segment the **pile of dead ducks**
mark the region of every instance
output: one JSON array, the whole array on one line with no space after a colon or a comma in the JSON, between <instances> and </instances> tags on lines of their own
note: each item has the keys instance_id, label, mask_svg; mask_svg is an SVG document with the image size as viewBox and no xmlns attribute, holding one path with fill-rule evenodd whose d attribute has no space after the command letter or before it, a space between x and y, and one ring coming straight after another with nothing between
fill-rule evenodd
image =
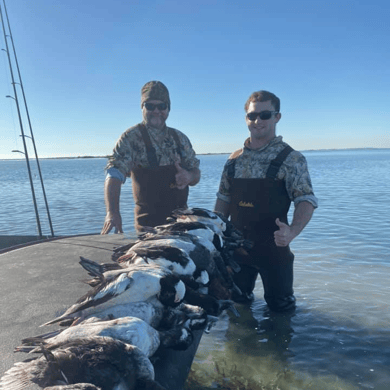
<instances>
[{"instance_id":1,"label":"pile of dead ducks","mask_svg":"<svg viewBox=\"0 0 390 390\"><path fill-rule=\"evenodd\" d=\"M31 358L15 364L0 380L0 390L24 390L34 388L57 390L74 389L97 390L165 389L155 379L153 361L156 351L160 348L187 349L193 342L193 331L198 330L209 331L224 310L230 310L239 315L230 299L232 292L241 293L233 281L232 275L239 270L233 255L236 250L247 250L251 245L231 223L219 215L208 210L199 208L176 209L165 225L145 229L135 242L115 249L110 263L100 264L90 259L80 257L80 265L91 275L87 282L92 288L60 316L42 325L59 324L59 329L42 335L23 339L15 351L28 353Z\"/></svg>"}]
</instances>

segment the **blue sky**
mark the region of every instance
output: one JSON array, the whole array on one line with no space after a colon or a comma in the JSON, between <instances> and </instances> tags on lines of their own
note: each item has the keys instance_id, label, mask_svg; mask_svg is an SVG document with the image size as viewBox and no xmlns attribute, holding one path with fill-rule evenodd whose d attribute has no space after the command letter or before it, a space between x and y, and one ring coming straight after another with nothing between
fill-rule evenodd
<instances>
[{"instance_id":1,"label":"blue sky","mask_svg":"<svg viewBox=\"0 0 390 390\"><path fill-rule=\"evenodd\" d=\"M304 0L258 1L174 0L112 1L90 0L6 0L6 4L39 156L44 157L99 155L109 154L121 133L141 120L140 89L148 80L162 80L170 90L172 108L167 124L184 132L189 136L197 153L229 153L241 147L248 133L244 118L244 102L253 91L266 89L280 96L282 117L276 132L297 150L368 147L390 148L390 28L390 6L388 1ZM14 94L5 50L0 53L0 158L21 158L20 154L10 152L14 149L23 150L15 101L4 96ZM28 123L23 116L24 132L29 135ZM4 37L1 32L0 47L5 48ZM3 0L0 1L4 17ZM19 88L18 97L23 100Z\"/></svg>"}]
</instances>

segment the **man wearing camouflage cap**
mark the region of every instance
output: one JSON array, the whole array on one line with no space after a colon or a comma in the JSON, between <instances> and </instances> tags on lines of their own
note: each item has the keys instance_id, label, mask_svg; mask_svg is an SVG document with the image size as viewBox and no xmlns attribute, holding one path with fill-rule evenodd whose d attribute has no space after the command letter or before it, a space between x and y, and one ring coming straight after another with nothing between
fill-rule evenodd
<instances>
[{"instance_id":1,"label":"man wearing camouflage cap","mask_svg":"<svg viewBox=\"0 0 390 390\"><path fill-rule=\"evenodd\" d=\"M188 186L196 185L200 179L199 161L196 156L188 137L178 130L165 126L170 110L170 100L168 90L164 84L159 81L150 81L144 85L141 91L141 105L143 121L124 132L117 142L106 166L105 201L107 214L101 234L107 234L114 228L116 233L122 233L122 221L119 208L121 185L126 181L126 177L131 177L135 204L134 214L136 231L142 231L144 226L156 226L164 223L173 210L180 207L186 207L189 190Z\"/></svg>"}]
</instances>

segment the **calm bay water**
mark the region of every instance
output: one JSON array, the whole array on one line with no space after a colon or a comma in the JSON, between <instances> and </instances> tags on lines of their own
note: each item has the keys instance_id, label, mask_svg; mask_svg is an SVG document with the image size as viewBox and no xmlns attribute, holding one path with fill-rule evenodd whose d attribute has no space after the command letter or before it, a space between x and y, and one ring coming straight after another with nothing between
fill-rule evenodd
<instances>
[{"instance_id":1,"label":"calm bay water","mask_svg":"<svg viewBox=\"0 0 390 390\"><path fill-rule=\"evenodd\" d=\"M268 312L262 299L262 285L257 283L256 299L250 307L237 305L242 317L237 318L225 313L210 334L203 337L193 365L194 375L203 388L219 388L223 382L226 388L256 389L256 382L275 389L390 389L390 222L390 150L348 150L344 151L312 151L304 153L307 158L315 192L320 204L311 221L302 234L290 245L295 255L295 291L299 307L293 315L276 315ZM105 217L103 190L105 159L93 159L40 160L55 236L99 233ZM0 161L0 200L1 204L0 235L37 235L35 217L25 161ZM202 181L190 191L189 205L213 209L221 171L228 155L201 156ZM121 208L125 233L133 233L131 185L130 181L122 187ZM43 233L50 234L34 160L31 161ZM188 384L189 389L200 388L193 384ZM241 384L235 386L232 377Z\"/></svg>"}]
</instances>

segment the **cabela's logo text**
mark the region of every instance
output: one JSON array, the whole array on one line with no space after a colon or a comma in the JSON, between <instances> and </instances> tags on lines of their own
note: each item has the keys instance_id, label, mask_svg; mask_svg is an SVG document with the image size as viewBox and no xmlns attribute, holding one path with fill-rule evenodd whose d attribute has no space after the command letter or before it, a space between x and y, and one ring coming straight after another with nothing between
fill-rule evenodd
<instances>
[{"instance_id":1,"label":"cabela's logo text","mask_svg":"<svg viewBox=\"0 0 390 390\"><path fill-rule=\"evenodd\" d=\"M240 201L239 204L240 207L254 207L253 203L249 202Z\"/></svg>"}]
</instances>

